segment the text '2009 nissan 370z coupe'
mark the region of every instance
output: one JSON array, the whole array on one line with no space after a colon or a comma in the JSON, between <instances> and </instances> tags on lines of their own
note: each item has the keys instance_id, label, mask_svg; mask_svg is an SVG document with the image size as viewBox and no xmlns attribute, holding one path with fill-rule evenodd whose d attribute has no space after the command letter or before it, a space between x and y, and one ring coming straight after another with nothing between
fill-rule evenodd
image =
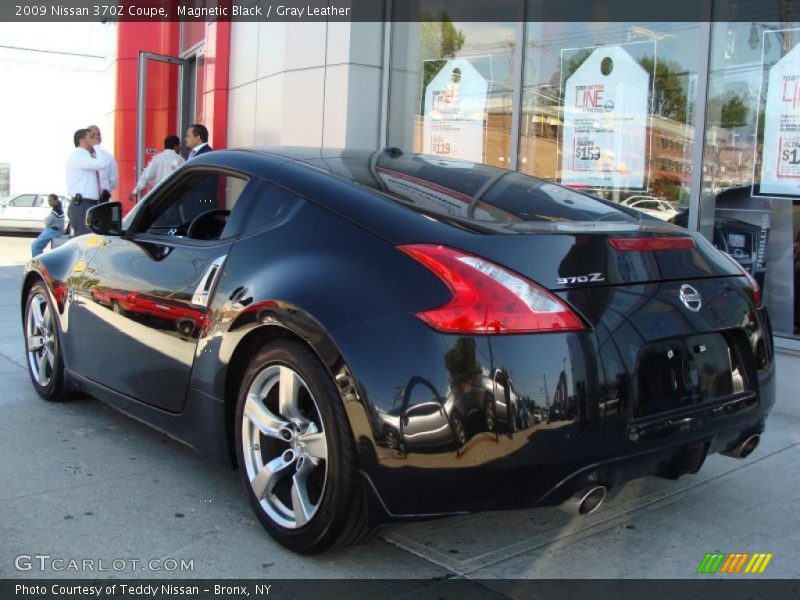
<instances>
[{"instance_id":1,"label":"text '2009 nissan 370z coupe'","mask_svg":"<svg viewBox=\"0 0 800 600\"><path fill-rule=\"evenodd\" d=\"M519 173L474 163L407 154L394 147L376 151L282 148L211 152L192 160L155 188L122 219L119 203L98 204L86 218L92 231L30 261L24 274L21 302L28 365L35 390L46 400L63 401L86 392L216 459L238 467L251 505L266 530L285 547L308 554L360 541L382 523L480 511L572 503L577 513L589 513L600 507L608 490L645 474L674 478L697 471L710 453L744 458L756 448L775 397L773 336L756 281L701 236L620 205Z\"/></svg>"}]
</instances>

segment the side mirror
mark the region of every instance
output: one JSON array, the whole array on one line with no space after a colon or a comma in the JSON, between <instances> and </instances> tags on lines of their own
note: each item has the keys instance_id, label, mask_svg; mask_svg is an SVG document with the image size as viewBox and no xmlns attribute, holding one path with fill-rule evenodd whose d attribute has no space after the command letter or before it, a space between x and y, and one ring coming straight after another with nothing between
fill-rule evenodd
<instances>
[{"instance_id":1,"label":"side mirror","mask_svg":"<svg viewBox=\"0 0 800 600\"><path fill-rule=\"evenodd\" d=\"M88 210L86 216L86 225L92 232L101 235L120 235L122 231L122 206L120 202L106 202L95 205Z\"/></svg>"}]
</instances>

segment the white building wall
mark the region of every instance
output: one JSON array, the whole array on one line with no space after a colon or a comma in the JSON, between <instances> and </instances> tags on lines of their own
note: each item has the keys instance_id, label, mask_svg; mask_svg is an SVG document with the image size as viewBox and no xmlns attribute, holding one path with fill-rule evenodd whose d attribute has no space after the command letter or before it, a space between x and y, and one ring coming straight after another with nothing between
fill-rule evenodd
<instances>
[{"instance_id":1,"label":"white building wall","mask_svg":"<svg viewBox=\"0 0 800 600\"><path fill-rule=\"evenodd\" d=\"M295 145L375 148L380 136L383 47L383 23L258 23L232 22L228 136L228 147L275 145Z\"/></svg>"}]
</instances>

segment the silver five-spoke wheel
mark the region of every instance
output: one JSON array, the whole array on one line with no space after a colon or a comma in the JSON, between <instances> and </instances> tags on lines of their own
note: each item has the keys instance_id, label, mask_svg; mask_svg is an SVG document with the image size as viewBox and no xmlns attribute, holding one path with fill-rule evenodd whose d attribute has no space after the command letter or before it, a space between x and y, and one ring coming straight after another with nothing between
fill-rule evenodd
<instances>
[{"instance_id":1,"label":"silver five-spoke wheel","mask_svg":"<svg viewBox=\"0 0 800 600\"><path fill-rule=\"evenodd\" d=\"M251 488L263 509L275 523L288 529L296 529L304 526L314 517L322 501L328 472L328 442L317 400L300 374L288 366L273 364L261 370L253 380L247 392L241 426L242 454Z\"/></svg>"},{"instance_id":2,"label":"silver five-spoke wheel","mask_svg":"<svg viewBox=\"0 0 800 600\"><path fill-rule=\"evenodd\" d=\"M51 380L54 375L56 366L56 353L55 331L53 317L49 305L43 295L37 292L30 297L25 325L27 353L31 372L39 386L46 387L50 384Z\"/></svg>"}]
</instances>

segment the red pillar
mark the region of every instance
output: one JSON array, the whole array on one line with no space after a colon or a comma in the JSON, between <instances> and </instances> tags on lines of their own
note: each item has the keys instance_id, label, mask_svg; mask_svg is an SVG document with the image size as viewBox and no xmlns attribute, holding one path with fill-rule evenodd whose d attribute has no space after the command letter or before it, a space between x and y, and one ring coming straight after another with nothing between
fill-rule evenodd
<instances>
[{"instance_id":1,"label":"red pillar","mask_svg":"<svg viewBox=\"0 0 800 600\"><path fill-rule=\"evenodd\" d=\"M179 22L152 23L148 22L120 22L117 26L117 65L116 105L114 117L115 129L115 142L114 153L119 169L119 183L115 196L122 204L126 213L134 204L128 200L128 195L136 185L136 144L139 53L143 51L174 56L178 54ZM163 149L163 137L176 132L177 69L173 66L159 64L148 67L147 105L148 109L145 134L145 148L155 148L157 152Z\"/></svg>"},{"instance_id":2,"label":"red pillar","mask_svg":"<svg viewBox=\"0 0 800 600\"><path fill-rule=\"evenodd\" d=\"M202 115L210 134L209 144L216 149L223 149L227 147L228 105L231 23L215 21L207 24L206 35L206 42L204 84L202 104ZM198 108L201 101L198 97Z\"/></svg>"},{"instance_id":3,"label":"red pillar","mask_svg":"<svg viewBox=\"0 0 800 600\"><path fill-rule=\"evenodd\" d=\"M136 185L136 141L138 86L138 58L141 51L171 56L179 56L180 23L120 22L118 26L117 79L115 118L115 145L114 152L120 171L119 183L115 198L122 201L125 213L134 205L126 198ZM229 69L231 31L230 22L211 22L205 24L205 42L202 67L197 74L199 84L196 97L197 114L192 116L192 121L200 121L209 128L211 146L220 150L227 146ZM148 65L145 131L145 147L160 152L163 148L163 141L166 136L176 134L182 139L184 132L177 130L177 66L152 62Z\"/></svg>"}]
</instances>

